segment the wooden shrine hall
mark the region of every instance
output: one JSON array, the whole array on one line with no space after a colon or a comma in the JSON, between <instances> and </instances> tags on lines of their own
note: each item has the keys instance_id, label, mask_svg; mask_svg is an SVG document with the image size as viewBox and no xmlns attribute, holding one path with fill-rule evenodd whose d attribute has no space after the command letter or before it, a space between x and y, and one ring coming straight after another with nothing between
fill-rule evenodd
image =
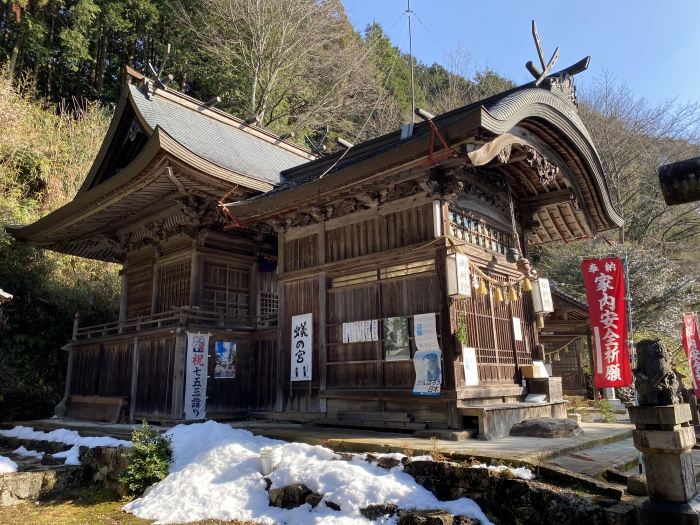
<instances>
[{"instance_id":1,"label":"wooden shrine hall","mask_svg":"<svg viewBox=\"0 0 700 525\"><path fill-rule=\"evenodd\" d=\"M113 120L93 166L74 200L31 225L8 228L16 238L60 252L122 265L119 319L97 326L84 326L76 319L67 373L66 397L59 409L70 417L174 421L205 417L224 419L248 415L330 424L402 429L477 429L482 439L507 435L512 424L528 417L565 415L560 379L536 377L534 362L544 357L535 324L552 309L546 281L527 260L532 247L543 243L576 241L621 226L621 218L612 207L598 153L577 112L573 75L580 65L436 117L421 111L421 122L323 157L130 70ZM204 348L204 378L190 376L198 349ZM532 393L542 395L537 403L522 402Z\"/></svg>"}]
</instances>

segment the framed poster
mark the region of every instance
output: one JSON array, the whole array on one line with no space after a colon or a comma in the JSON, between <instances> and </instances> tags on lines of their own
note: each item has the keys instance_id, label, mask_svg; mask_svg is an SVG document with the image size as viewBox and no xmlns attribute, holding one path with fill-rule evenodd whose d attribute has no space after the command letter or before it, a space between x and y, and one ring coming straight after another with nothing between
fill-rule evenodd
<instances>
[{"instance_id":1,"label":"framed poster","mask_svg":"<svg viewBox=\"0 0 700 525\"><path fill-rule=\"evenodd\" d=\"M237 343L234 341L215 341L215 371L214 376L216 379L235 378L235 370L237 347Z\"/></svg>"},{"instance_id":2,"label":"framed poster","mask_svg":"<svg viewBox=\"0 0 700 525\"><path fill-rule=\"evenodd\" d=\"M429 350L421 350L416 352L413 359L416 375L416 379L413 391L414 395L429 396L440 396L442 378L441 359L441 351L436 348Z\"/></svg>"},{"instance_id":3,"label":"framed poster","mask_svg":"<svg viewBox=\"0 0 700 525\"><path fill-rule=\"evenodd\" d=\"M410 359L410 352L407 317L392 317L384 319L383 323L384 331L384 354L386 360L405 360Z\"/></svg>"},{"instance_id":4,"label":"framed poster","mask_svg":"<svg viewBox=\"0 0 700 525\"><path fill-rule=\"evenodd\" d=\"M290 381L310 381L312 377L313 337L313 313L300 314L292 317L291 324L291 358Z\"/></svg>"}]
</instances>

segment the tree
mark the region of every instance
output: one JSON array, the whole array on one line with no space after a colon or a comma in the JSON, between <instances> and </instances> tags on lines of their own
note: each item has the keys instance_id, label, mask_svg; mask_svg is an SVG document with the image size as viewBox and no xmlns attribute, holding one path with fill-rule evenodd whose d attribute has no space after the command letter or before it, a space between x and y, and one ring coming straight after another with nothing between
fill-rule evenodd
<instances>
[{"instance_id":1,"label":"tree","mask_svg":"<svg viewBox=\"0 0 700 525\"><path fill-rule=\"evenodd\" d=\"M218 77L226 100L235 112L255 119L264 125L279 129L308 129L319 123L325 123L340 130L348 128L347 122L374 93L373 71L367 69L368 62L363 42L352 29L338 0L206 0L193 4L177 0L174 6L178 21L190 31L192 38Z\"/></svg>"},{"instance_id":2,"label":"tree","mask_svg":"<svg viewBox=\"0 0 700 525\"><path fill-rule=\"evenodd\" d=\"M698 264L700 257L700 207L698 203L679 206L666 206L661 194L657 176L658 167L668 162L700 155L699 136L700 104L681 104L673 100L657 104L634 97L627 86L616 84L612 75L606 74L595 83L592 89L583 94L579 111L598 149L614 204L624 217L626 223L617 234L605 233L593 241L568 245L552 245L539 250L540 266L569 292L582 297L579 261L581 256L597 256L612 252L628 254L633 320L638 330L678 337L681 313L700 304L700 275Z\"/></svg>"}]
</instances>

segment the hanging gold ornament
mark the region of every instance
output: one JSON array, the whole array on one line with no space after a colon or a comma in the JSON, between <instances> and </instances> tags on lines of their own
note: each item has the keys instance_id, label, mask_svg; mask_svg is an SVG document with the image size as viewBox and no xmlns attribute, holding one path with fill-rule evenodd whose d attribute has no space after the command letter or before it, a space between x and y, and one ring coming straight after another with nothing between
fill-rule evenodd
<instances>
[{"instance_id":1,"label":"hanging gold ornament","mask_svg":"<svg viewBox=\"0 0 700 525\"><path fill-rule=\"evenodd\" d=\"M525 292L531 292L532 290L532 285L528 277L523 278L522 289Z\"/></svg>"},{"instance_id":2,"label":"hanging gold ornament","mask_svg":"<svg viewBox=\"0 0 700 525\"><path fill-rule=\"evenodd\" d=\"M518 300L518 295L514 287L513 286L509 286L508 288L508 292L507 296L509 301L514 302Z\"/></svg>"},{"instance_id":3,"label":"hanging gold ornament","mask_svg":"<svg viewBox=\"0 0 700 525\"><path fill-rule=\"evenodd\" d=\"M483 296L488 295L488 290L486 286L486 284L484 280L480 280L479 284L478 293Z\"/></svg>"},{"instance_id":4,"label":"hanging gold ornament","mask_svg":"<svg viewBox=\"0 0 700 525\"><path fill-rule=\"evenodd\" d=\"M500 287L495 287L494 294L494 300L497 302L503 302L504 299L502 291Z\"/></svg>"}]
</instances>

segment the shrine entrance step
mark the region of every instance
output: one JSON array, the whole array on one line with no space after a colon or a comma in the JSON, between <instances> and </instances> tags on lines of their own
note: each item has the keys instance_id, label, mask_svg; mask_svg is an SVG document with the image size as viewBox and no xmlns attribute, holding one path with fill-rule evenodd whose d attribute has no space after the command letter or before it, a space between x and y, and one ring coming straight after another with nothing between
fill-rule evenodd
<instances>
[{"instance_id":1,"label":"shrine entrance step","mask_svg":"<svg viewBox=\"0 0 700 525\"><path fill-rule=\"evenodd\" d=\"M529 403L522 402L518 403L501 403L481 405L472 405L459 407L458 411L462 416L478 418L478 432L477 439L488 440L509 436L511 428L516 424L527 419L547 417L556 418L566 418L567 401L555 401L553 402Z\"/></svg>"}]
</instances>

